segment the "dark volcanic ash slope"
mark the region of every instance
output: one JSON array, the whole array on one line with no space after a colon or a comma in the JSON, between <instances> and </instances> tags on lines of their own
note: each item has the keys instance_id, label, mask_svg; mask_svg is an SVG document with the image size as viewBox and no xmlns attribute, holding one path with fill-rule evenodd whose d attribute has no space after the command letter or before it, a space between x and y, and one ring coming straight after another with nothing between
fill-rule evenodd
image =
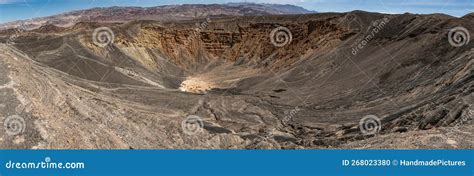
<instances>
[{"instance_id":1,"label":"dark volcanic ash slope","mask_svg":"<svg viewBox=\"0 0 474 176\"><path fill-rule=\"evenodd\" d=\"M24 119L24 132L14 135L2 134L2 147L7 148L277 148L320 148L324 147L363 148L472 148L473 127L472 123L473 105L473 41L456 48L449 43L448 32L459 25L473 32L474 26L472 19L435 15L388 15L355 11L351 13L335 13L304 15L229 17L169 22L137 21L121 24L80 23L68 28L46 26L22 33L12 40L13 31L3 31L2 40L11 44L2 44L2 65L8 74L1 74L8 80L2 88L10 98L5 103L5 118L18 113ZM291 41L281 46L274 45L270 37L274 29L286 29L292 34ZM109 45L99 46L93 41L95 28L110 29L109 40L114 39ZM375 117L381 121L374 127L380 127L380 131L373 134L360 128L359 122L365 117ZM202 131L190 134L183 121L192 114L202 119Z\"/></svg>"}]
</instances>

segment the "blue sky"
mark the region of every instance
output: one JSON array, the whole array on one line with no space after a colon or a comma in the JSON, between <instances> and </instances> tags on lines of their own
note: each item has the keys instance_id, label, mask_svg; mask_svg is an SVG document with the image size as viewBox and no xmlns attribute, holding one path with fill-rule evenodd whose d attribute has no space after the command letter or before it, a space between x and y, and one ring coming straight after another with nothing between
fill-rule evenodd
<instances>
[{"instance_id":1,"label":"blue sky","mask_svg":"<svg viewBox=\"0 0 474 176\"><path fill-rule=\"evenodd\" d=\"M443 13L455 16L462 16L468 13L474 12L474 0L0 0L0 23L23 19L28 19L32 18L52 15L73 10L84 9L95 7L122 6L142 6L146 7L173 4L205 4L216 3L239 2L273 3L298 5L307 9L314 10L321 12L345 12L355 10L361 10L388 13L403 13L407 12L424 14L429 13Z\"/></svg>"}]
</instances>

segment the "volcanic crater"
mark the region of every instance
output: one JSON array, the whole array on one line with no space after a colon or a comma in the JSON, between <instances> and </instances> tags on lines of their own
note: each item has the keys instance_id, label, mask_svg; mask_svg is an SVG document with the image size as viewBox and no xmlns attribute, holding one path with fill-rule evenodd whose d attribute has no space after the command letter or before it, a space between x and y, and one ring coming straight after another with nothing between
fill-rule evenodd
<instances>
[{"instance_id":1,"label":"volcanic crater","mask_svg":"<svg viewBox=\"0 0 474 176\"><path fill-rule=\"evenodd\" d=\"M474 31L474 21L467 16L459 18L435 14L431 15L400 14L393 15L356 11L348 13L326 13L295 15L234 16L214 16L189 20L161 21L143 20L115 23L81 22L69 27L48 25L25 31L10 41L16 30L4 30L0 32L2 64L7 72L1 75L15 81L6 92L13 97L5 101L16 102L27 109L25 131L17 136L2 135L1 148L259 148L471 148L474 129L472 124L473 104L473 41L461 47L453 47L448 41L448 30L459 25ZM361 132L360 120L367 116L376 116L380 121L380 131L368 135ZM202 130L193 135L183 132L183 122L190 114L202 118ZM105 27L111 30L105 35L107 44L99 47L94 40L94 30ZM289 29L276 40L288 42L283 46L274 45L272 31L279 28ZM384 24L376 32L374 24ZM3 111L5 117L14 114L9 111ZM356 54L352 49L358 47Z\"/></svg>"}]
</instances>

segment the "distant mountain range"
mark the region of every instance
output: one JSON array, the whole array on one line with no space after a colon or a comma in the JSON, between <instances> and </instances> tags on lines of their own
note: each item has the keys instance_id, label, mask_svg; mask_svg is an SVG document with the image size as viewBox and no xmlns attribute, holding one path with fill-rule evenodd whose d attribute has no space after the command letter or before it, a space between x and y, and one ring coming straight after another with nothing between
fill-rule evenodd
<instances>
[{"instance_id":1,"label":"distant mountain range","mask_svg":"<svg viewBox=\"0 0 474 176\"><path fill-rule=\"evenodd\" d=\"M51 24L64 27L72 25L78 22L122 22L136 20L158 20L162 21L191 19L198 18L204 18L212 16L245 16L268 15L293 14L302 14L315 13L315 11L306 10L304 8L292 5L272 4L238 3L229 3L227 4L212 4L208 5L196 4L171 5L152 7L118 7L96 8L74 11L52 16L37 18L29 20L23 20L0 24L0 29L12 28L24 25L29 28L35 28L47 24Z\"/></svg>"}]
</instances>

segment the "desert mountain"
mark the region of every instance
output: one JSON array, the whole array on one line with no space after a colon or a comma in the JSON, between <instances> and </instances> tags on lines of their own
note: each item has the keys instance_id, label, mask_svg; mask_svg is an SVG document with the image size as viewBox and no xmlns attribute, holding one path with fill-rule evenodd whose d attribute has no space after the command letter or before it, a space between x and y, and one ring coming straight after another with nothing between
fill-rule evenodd
<instances>
[{"instance_id":1,"label":"desert mountain","mask_svg":"<svg viewBox=\"0 0 474 176\"><path fill-rule=\"evenodd\" d=\"M135 20L155 20L166 21L181 20L199 18L204 18L218 16L250 16L265 15L288 14L300 14L315 13L300 7L292 5L268 4L242 3L229 3L227 4L220 4L202 5L198 4L172 5L152 7L117 7L95 8L91 9L74 11L48 17L38 18L27 20L16 21L0 25L0 29L16 27L23 25L30 29L49 24L65 27L80 22L123 22Z\"/></svg>"}]
</instances>

